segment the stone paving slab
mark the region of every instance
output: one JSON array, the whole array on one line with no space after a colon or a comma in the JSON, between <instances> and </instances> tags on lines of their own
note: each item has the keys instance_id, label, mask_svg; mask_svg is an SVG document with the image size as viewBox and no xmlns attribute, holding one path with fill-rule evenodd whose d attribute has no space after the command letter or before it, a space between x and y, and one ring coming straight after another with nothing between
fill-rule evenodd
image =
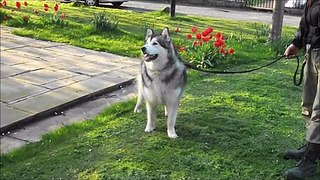
<instances>
[{"instance_id":1,"label":"stone paving slab","mask_svg":"<svg viewBox=\"0 0 320 180\"><path fill-rule=\"evenodd\" d=\"M26 63L12 65L11 67L16 68L17 68L24 71L25 72L31 72L43 69L48 69L52 66L51 65L47 63L47 62L34 60L34 61ZM12 75L12 77L14 76L16 75Z\"/></svg>"},{"instance_id":2,"label":"stone paving slab","mask_svg":"<svg viewBox=\"0 0 320 180\"><path fill-rule=\"evenodd\" d=\"M64 66L60 66L59 64L59 67L55 66L55 68L57 68L72 72L76 74L81 74L86 75L91 77L99 75L111 71L112 68L118 68L118 65L114 66L115 65L110 64L110 66L103 66L95 65L88 63L84 64L78 66L76 65Z\"/></svg>"},{"instance_id":3,"label":"stone paving slab","mask_svg":"<svg viewBox=\"0 0 320 180\"><path fill-rule=\"evenodd\" d=\"M39 87L40 86L35 86L30 84L24 83L14 78L5 78L0 80L1 84L1 101L3 102L10 103L10 102L24 97L34 95L32 94L37 94L39 93L49 91L45 88Z\"/></svg>"},{"instance_id":4,"label":"stone paving slab","mask_svg":"<svg viewBox=\"0 0 320 180\"><path fill-rule=\"evenodd\" d=\"M75 100L80 97L84 96L87 94L85 91L67 86L66 87L60 88L55 90L49 91L46 93L27 99L23 101L12 104L12 106L16 108L26 110L24 111L32 112L34 116L35 115L45 111L50 110L68 103Z\"/></svg>"},{"instance_id":5,"label":"stone paving slab","mask_svg":"<svg viewBox=\"0 0 320 180\"><path fill-rule=\"evenodd\" d=\"M99 53L99 52L88 49L86 49L69 45L64 45L62 46L56 46L46 47L45 49L49 50L53 52L65 54L75 56L81 57L93 54L94 55L98 55ZM118 57L119 58L121 56L114 55L114 57Z\"/></svg>"},{"instance_id":6,"label":"stone paving slab","mask_svg":"<svg viewBox=\"0 0 320 180\"><path fill-rule=\"evenodd\" d=\"M14 42L10 42L6 41L8 42L1 42L1 49L0 47L1 51L5 50L18 48L25 47L28 45L18 44Z\"/></svg>"},{"instance_id":7,"label":"stone paving slab","mask_svg":"<svg viewBox=\"0 0 320 180\"><path fill-rule=\"evenodd\" d=\"M13 66L11 65L16 65L25 63L34 62L34 59L32 59L29 57L21 56L18 51L1 51L1 56L0 63L3 64Z\"/></svg>"},{"instance_id":8,"label":"stone paving slab","mask_svg":"<svg viewBox=\"0 0 320 180\"><path fill-rule=\"evenodd\" d=\"M42 57L57 57L64 54L61 51L61 53L42 48L38 48L29 46L24 46L24 47L7 50L13 52L15 52L14 51L21 55L25 55L27 56L39 58Z\"/></svg>"},{"instance_id":9,"label":"stone paving slab","mask_svg":"<svg viewBox=\"0 0 320 180\"><path fill-rule=\"evenodd\" d=\"M29 117L32 116L32 113L19 110L9 106L6 104L1 102L1 127L11 125L9 124L13 124Z\"/></svg>"},{"instance_id":10,"label":"stone paving slab","mask_svg":"<svg viewBox=\"0 0 320 180\"><path fill-rule=\"evenodd\" d=\"M14 78L15 78L28 83L30 84L39 85L48 84L48 83L63 79L69 78L77 75L77 74L67 71L62 70L46 69L38 69L40 70L31 71L31 72L15 76Z\"/></svg>"},{"instance_id":11,"label":"stone paving slab","mask_svg":"<svg viewBox=\"0 0 320 180\"><path fill-rule=\"evenodd\" d=\"M90 78L90 77L83 75L78 75L64 79L61 79L56 81L50 82L46 84L42 84L42 86L46 88L50 89L54 90L52 89L62 88L63 86L67 86L73 84L77 82L86 80Z\"/></svg>"},{"instance_id":12,"label":"stone paving slab","mask_svg":"<svg viewBox=\"0 0 320 180\"><path fill-rule=\"evenodd\" d=\"M16 67L10 66L3 64L1 64L0 71L1 69L0 75L1 73L1 79L11 77L15 75L20 74L26 71L27 70Z\"/></svg>"}]
</instances>

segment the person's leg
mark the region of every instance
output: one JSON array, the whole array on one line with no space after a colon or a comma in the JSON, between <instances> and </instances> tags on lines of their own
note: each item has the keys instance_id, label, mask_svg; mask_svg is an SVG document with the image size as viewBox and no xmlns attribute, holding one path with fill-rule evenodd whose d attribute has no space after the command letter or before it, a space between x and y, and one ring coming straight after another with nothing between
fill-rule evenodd
<instances>
[{"instance_id":1,"label":"person's leg","mask_svg":"<svg viewBox=\"0 0 320 180\"><path fill-rule=\"evenodd\" d=\"M316 172L317 166L317 162L320 157L320 76L319 78L320 70L320 49L311 52L311 59L314 65L315 69L317 73L317 85L316 94L313 103L311 118L310 124L307 128L306 135L307 146L306 151L298 165L295 167L286 171L285 176L288 179L303 179L312 175Z\"/></svg>"},{"instance_id":2,"label":"person's leg","mask_svg":"<svg viewBox=\"0 0 320 180\"><path fill-rule=\"evenodd\" d=\"M305 61L304 75L303 82L303 89L301 98L302 102L301 104L302 110L301 114L305 122L306 127L310 126L310 121L311 117L313 104L315 99L317 88L317 80L318 82L317 74L317 70L316 72L314 61L311 60L311 55L308 53L306 53L304 61ZM300 160L305 153L307 148L305 144L296 149L289 149L285 151L283 155L284 159L289 159Z\"/></svg>"},{"instance_id":3,"label":"person's leg","mask_svg":"<svg viewBox=\"0 0 320 180\"><path fill-rule=\"evenodd\" d=\"M314 61L316 69L318 73L318 78L317 83L318 81L315 99L313 105L313 107L311 116L311 120L310 124L307 129L306 138L307 142L316 144L320 144L320 76L319 78L320 70L320 49L316 49L318 50L313 50L311 54L311 59Z\"/></svg>"},{"instance_id":4,"label":"person's leg","mask_svg":"<svg viewBox=\"0 0 320 180\"><path fill-rule=\"evenodd\" d=\"M305 60L304 60L306 64L304 70L303 89L301 98L302 102L301 104L302 110L302 112L301 113L304 118L306 124L306 128L310 123L310 120L312 112L312 109L314 101L316 94L317 86L317 82L318 80L314 62L311 59L311 55L308 53L306 53L305 58Z\"/></svg>"},{"instance_id":5,"label":"person's leg","mask_svg":"<svg viewBox=\"0 0 320 180\"><path fill-rule=\"evenodd\" d=\"M304 179L311 176L315 175L317 168L317 159L319 159L320 157L320 144L318 144L308 143L306 152L302 159L300 160L296 167L290 169L286 171L284 175L287 180L297 180Z\"/></svg>"}]
</instances>

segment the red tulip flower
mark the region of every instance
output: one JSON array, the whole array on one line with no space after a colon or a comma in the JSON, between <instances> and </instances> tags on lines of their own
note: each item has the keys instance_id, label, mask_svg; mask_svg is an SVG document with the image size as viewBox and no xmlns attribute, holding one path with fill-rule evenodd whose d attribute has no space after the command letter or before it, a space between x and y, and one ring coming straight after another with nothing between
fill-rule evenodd
<instances>
[{"instance_id":1,"label":"red tulip flower","mask_svg":"<svg viewBox=\"0 0 320 180\"><path fill-rule=\"evenodd\" d=\"M223 41L220 39L219 39L215 41L214 46L217 47L224 46L225 45Z\"/></svg>"},{"instance_id":2,"label":"red tulip flower","mask_svg":"<svg viewBox=\"0 0 320 180\"><path fill-rule=\"evenodd\" d=\"M200 34L203 36L207 36L209 33L206 32L208 31L204 31Z\"/></svg>"},{"instance_id":3,"label":"red tulip flower","mask_svg":"<svg viewBox=\"0 0 320 180\"><path fill-rule=\"evenodd\" d=\"M190 30L194 33L197 33L197 27L194 27Z\"/></svg>"},{"instance_id":4,"label":"red tulip flower","mask_svg":"<svg viewBox=\"0 0 320 180\"><path fill-rule=\"evenodd\" d=\"M210 37L208 36L203 36L202 39L203 42L206 42L210 41Z\"/></svg>"},{"instance_id":5,"label":"red tulip flower","mask_svg":"<svg viewBox=\"0 0 320 180\"><path fill-rule=\"evenodd\" d=\"M218 51L222 54L224 54L225 53L225 49L223 48L222 48Z\"/></svg>"},{"instance_id":6,"label":"red tulip flower","mask_svg":"<svg viewBox=\"0 0 320 180\"><path fill-rule=\"evenodd\" d=\"M21 7L21 3L20 2L16 2L16 6L19 11Z\"/></svg>"},{"instance_id":7,"label":"red tulip flower","mask_svg":"<svg viewBox=\"0 0 320 180\"><path fill-rule=\"evenodd\" d=\"M192 39L192 35L190 34L188 34L187 37L187 39Z\"/></svg>"},{"instance_id":8,"label":"red tulip flower","mask_svg":"<svg viewBox=\"0 0 320 180\"><path fill-rule=\"evenodd\" d=\"M28 5L27 1L24 1L24 6L28 6Z\"/></svg>"},{"instance_id":9,"label":"red tulip flower","mask_svg":"<svg viewBox=\"0 0 320 180\"><path fill-rule=\"evenodd\" d=\"M55 4L54 9L55 13L56 12L59 10L59 5L57 4Z\"/></svg>"},{"instance_id":10,"label":"red tulip flower","mask_svg":"<svg viewBox=\"0 0 320 180\"><path fill-rule=\"evenodd\" d=\"M219 42L215 42L214 45L214 47L218 48L219 46L220 48L220 43Z\"/></svg>"},{"instance_id":11,"label":"red tulip flower","mask_svg":"<svg viewBox=\"0 0 320 180\"><path fill-rule=\"evenodd\" d=\"M183 46L179 48L180 53L181 52L183 52L187 49Z\"/></svg>"},{"instance_id":12,"label":"red tulip flower","mask_svg":"<svg viewBox=\"0 0 320 180\"><path fill-rule=\"evenodd\" d=\"M199 40L201 39L201 34L196 34L196 39L200 39Z\"/></svg>"},{"instance_id":13,"label":"red tulip flower","mask_svg":"<svg viewBox=\"0 0 320 180\"><path fill-rule=\"evenodd\" d=\"M176 32L180 32L180 28L176 28L175 31Z\"/></svg>"},{"instance_id":14,"label":"red tulip flower","mask_svg":"<svg viewBox=\"0 0 320 180\"><path fill-rule=\"evenodd\" d=\"M213 28L212 27L208 27L205 31L209 34L213 32Z\"/></svg>"},{"instance_id":15,"label":"red tulip flower","mask_svg":"<svg viewBox=\"0 0 320 180\"><path fill-rule=\"evenodd\" d=\"M221 33L219 32L216 33L216 37L218 40L221 36Z\"/></svg>"},{"instance_id":16,"label":"red tulip flower","mask_svg":"<svg viewBox=\"0 0 320 180\"><path fill-rule=\"evenodd\" d=\"M2 3L3 6L7 6L7 2L8 1L4 0Z\"/></svg>"},{"instance_id":17,"label":"red tulip flower","mask_svg":"<svg viewBox=\"0 0 320 180\"><path fill-rule=\"evenodd\" d=\"M49 9L48 3L47 5L45 2L44 7L44 11L48 11Z\"/></svg>"},{"instance_id":18,"label":"red tulip flower","mask_svg":"<svg viewBox=\"0 0 320 180\"><path fill-rule=\"evenodd\" d=\"M231 54L232 54L236 51L232 48L231 48L227 51Z\"/></svg>"},{"instance_id":19,"label":"red tulip flower","mask_svg":"<svg viewBox=\"0 0 320 180\"><path fill-rule=\"evenodd\" d=\"M198 42L196 41L194 41L193 44L193 46L198 46Z\"/></svg>"}]
</instances>

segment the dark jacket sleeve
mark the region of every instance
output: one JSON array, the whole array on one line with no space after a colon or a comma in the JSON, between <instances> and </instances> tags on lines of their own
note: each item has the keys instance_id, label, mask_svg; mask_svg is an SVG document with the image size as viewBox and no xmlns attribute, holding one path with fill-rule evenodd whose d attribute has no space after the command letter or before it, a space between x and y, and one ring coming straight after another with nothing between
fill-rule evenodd
<instances>
[{"instance_id":1,"label":"dark jacket sleeve","mask_svg":"<svg viewBox=\"0 0 320 180\"><path fill-rule=\"evenodd\" d=\"M309 8L305 7L303 15L300 21L299 27L295 35L295 37L292 42L292 44L293 44L300 49L302 49L304 47L304 43L306 36L308 30L307 29L308 25L305 18L306 18L307 13L307 9Z\"/></svg>"}]
</instances>

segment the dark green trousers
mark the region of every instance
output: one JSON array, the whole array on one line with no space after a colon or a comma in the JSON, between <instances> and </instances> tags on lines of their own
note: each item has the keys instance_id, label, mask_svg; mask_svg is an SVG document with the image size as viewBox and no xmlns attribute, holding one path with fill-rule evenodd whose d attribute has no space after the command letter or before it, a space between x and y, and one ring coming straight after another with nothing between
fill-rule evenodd
<instances>
[{"instance_id":1,"label":"dark green trousers","mask_svg":"<svg viewBox=\"0 0 320 180\"><path fill-rule=\"evenodd\" d=\"M320 76L319 78L320 70L320 49L313 49L307 53L305 57L306 65L304 71L304 76L302 98L302 115L308 118L307 127L306 138L307 142L311 143L320 144ZM308 52L309 46L307 46L307 52Z\"/></svg>"}]
</instances>

